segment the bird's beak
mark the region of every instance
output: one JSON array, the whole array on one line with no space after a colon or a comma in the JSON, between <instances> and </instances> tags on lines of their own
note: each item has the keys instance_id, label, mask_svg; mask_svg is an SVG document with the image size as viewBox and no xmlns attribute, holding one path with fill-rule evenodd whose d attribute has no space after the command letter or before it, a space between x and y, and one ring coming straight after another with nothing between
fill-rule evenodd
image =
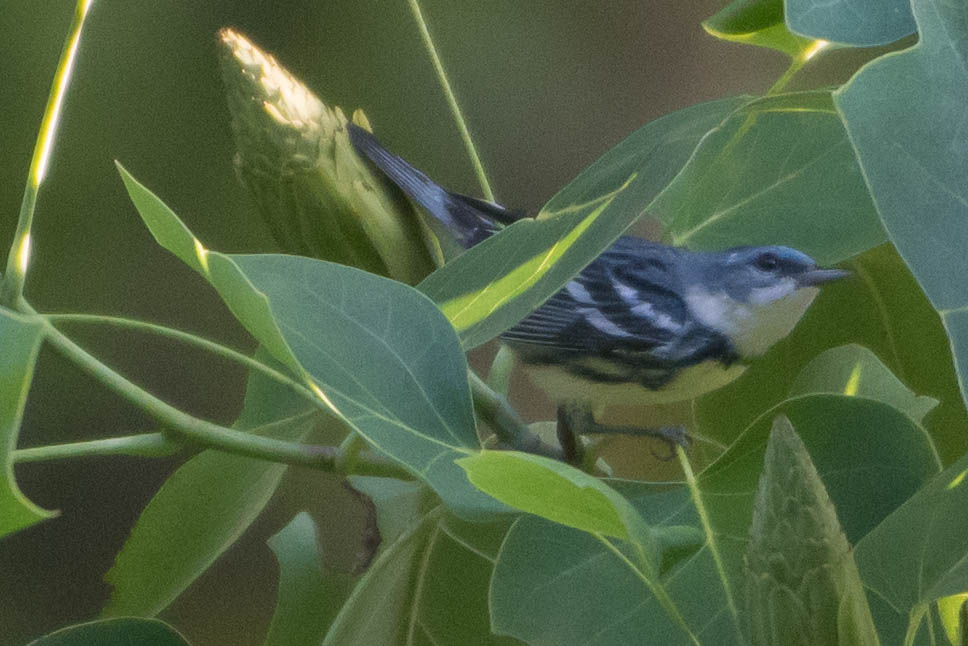
<instances>
[{"instance_id":1,"label":"bird's beak","mask_svg":"<svg viewBox=\"0 0 968 646\"><path fill-rule=\"evenodd\" d=\"M850 276L851 272L841 269L834 269L818 268L800 274L797 278L797 282L801 287L810 286L817 286L835 280Z\"/></svg>"}]
</instances>

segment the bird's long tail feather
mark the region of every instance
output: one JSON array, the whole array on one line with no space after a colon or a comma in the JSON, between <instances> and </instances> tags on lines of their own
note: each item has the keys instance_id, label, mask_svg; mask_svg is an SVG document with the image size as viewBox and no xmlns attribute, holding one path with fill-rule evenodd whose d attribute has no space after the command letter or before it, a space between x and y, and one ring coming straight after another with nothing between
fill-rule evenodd
<instances>
[{"instance_id":1,"label":"bird's long tail feather","mask_svg":"<svg viewBox=\"0 0 968 646\"><path fill-rule=\"evenodd\" d=\"M507 225L526 216L518 211L514 211L493 203L448 191L431 180L428 176L382 146L373 134L350 122L348 128L350 140L357 152L368 159L413 200L451 231L461 245L466 248L473 246L501 229L503 225Z\"/></svg>"}]
</instances>

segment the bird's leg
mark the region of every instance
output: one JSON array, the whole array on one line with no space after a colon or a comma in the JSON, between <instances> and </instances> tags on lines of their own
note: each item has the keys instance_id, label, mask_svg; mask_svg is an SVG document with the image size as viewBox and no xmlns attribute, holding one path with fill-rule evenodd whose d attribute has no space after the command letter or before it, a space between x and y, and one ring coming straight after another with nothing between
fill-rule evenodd
<instances>
[{"instance_id":1,"label":"bird's leg","mask_svg":"<svg viewBox=\"0 0 968 646\"><path fill-rule=\"evenodd\" d=\"M653 455L658 459L665 461L675 458L675 446L688 447L690 439L684 427L672 427L646 428L634 426L616 425L607 425L596 422L590 408L577 404L566 404L559 407L558 412L558 429L559 441L562 441L562 430L563 408L571 430L574 436L571 441L581 447L580 439L576 436L585 435L602 434L656 437L665 442L669 450L667 454L660 455L653 451ZM565 448L564 441L561 446Z\"/></svg>"}]
</instances>

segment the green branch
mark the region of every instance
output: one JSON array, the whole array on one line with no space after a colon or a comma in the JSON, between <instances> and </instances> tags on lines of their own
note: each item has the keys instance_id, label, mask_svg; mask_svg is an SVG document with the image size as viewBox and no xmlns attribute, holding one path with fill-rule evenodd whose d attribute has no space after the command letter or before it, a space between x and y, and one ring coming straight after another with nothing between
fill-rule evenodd
<instances>
[{"instance_id":1,"label":"green branch","mask_svg":"<svg viewBox=\"0 0 968 646\"><path fill-rule=\"evenodd\" d=\"M151 433L35 447L15 450L13 454L13 463L30 463L93 456L124 455L140 457L165 457L173 454L182 448L180 444L168 437L162 432Z\"/></svg>"},{"instance_id":2,"label":"green branch","mask_svg":"<svg viewBox=\"0 0 968 646\"><path fill-rule=\"evenodd\" d=\"M563 456L561 450L545 443L536 434L531 431L505 398L494 391L479 377L473 371L467 370L475 408L480 416L494 431L499 440L511 448L560 460Z\"/></svg>"},{"instance_id":3,"label":"green branch","mask_svg":"<svg viewBox=\"0 0 968 646\"><path fill-rule=\"evenodd\" d=\"M16 305L22 296L30 254L32 221L39 189L46 172L66 90L69 83L84 22L93 0L77 0L74 19L63 48L34 148L13 242L8 253L3 281L0 285L0 303L9 307Z\"/></svg>"},{"instance_id":4,"label":"green branch","mask_svg":"<svg viewBox=\"0 0 968 646\"><path fill-rule=\"evenodd\" d=\"M432 60L436 72L470 158L485 198L490 201L494 202L494 195L487 178L481 161L473 142L455 95L450 84L420 8L417 0L408 0L409 5L420 32L422 40Z\"/></svg>"}]
</instances>

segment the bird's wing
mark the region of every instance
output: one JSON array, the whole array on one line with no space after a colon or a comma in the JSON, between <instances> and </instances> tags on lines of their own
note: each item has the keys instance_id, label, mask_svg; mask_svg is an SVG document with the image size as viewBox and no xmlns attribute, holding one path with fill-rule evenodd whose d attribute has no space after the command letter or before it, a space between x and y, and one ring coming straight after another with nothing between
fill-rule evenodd
<instances>
[{"instance_id":1,"label":"bird's wing","mask_svg":"<svg viewBox=\"0 0 968 646\"><path fill-rule=\"evenodd\" d=\"M684 334L692 334L696 325L678 292L675 276L671 274L671 256L662 257L667 248L636 239L622 238L544 304L517 325L502 335L503 339L516 346L541 354L543 349L550 351L635 356L640 361L662 363Z\"/></svg>"}]
</instances>

